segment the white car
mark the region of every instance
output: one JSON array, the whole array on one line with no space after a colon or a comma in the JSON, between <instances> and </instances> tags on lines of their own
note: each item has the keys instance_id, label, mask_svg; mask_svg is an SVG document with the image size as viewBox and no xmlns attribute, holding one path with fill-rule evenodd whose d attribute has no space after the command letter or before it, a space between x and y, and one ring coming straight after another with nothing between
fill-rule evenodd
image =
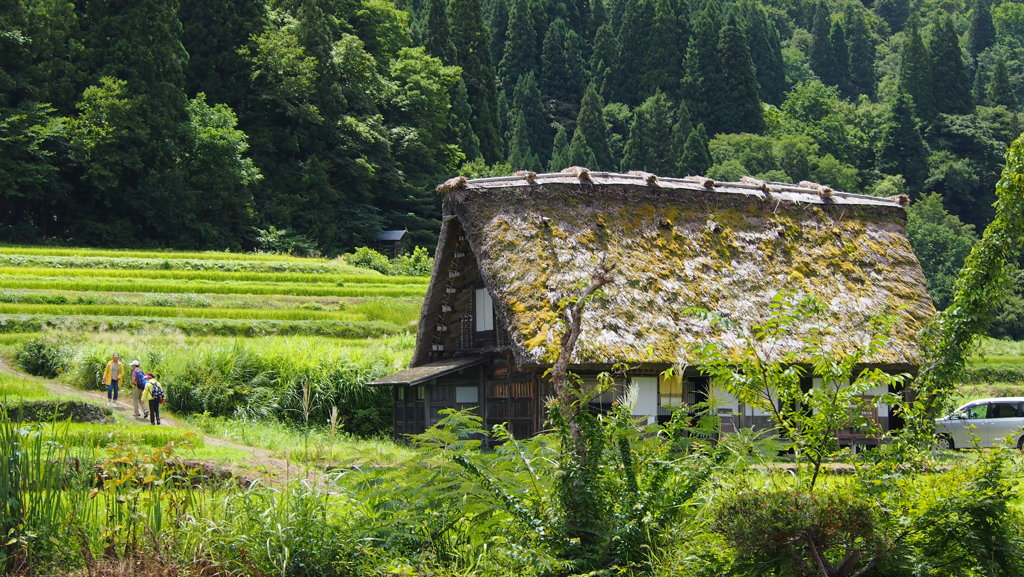
<instances>
[{"instance_id":1,"label":"white car","mask_svg":"<svg viewBox=\"0 0 1024 577\"><path fill-rule=\"evenodd\" d=\"M940 449L956 449L968 447L988 447L1005 442L1008 438L1020 449L1024 449L1024 397L1000 397L982 399L971 401L958 408L948 416L935 420L936 445Z\"/></svg>"}]
</instances>

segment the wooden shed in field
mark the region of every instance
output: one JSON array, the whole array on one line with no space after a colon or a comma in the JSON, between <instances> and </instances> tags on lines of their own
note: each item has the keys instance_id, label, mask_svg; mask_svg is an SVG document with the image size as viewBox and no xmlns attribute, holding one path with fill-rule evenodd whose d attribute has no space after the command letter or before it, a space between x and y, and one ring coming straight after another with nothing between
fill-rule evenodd
<instances>
[{"instance_id":1,"label":"wooden shed in field","mask_svg":"<svg viewBox=\"0 0 1024 577\"><path fill-rule=\"evenodd\" d=\"M424 301L411 368L372 383L393 388L395 435L419 433L439 420L439 409L475 407L488 426L504 422L520 438L542 431L546 416L544 399L552 394L543 374L556 356L560 326L557 302L580 291L602 257L614 266L614 279L585 310L580 341L574 353L572 370L587 381L617 362L631 363L630 380L637 390L636 413L656 418L668 416L670 407L703 401L709 393L708 379L686 359L689 348L713 337L707 324L683 312L696 306L735 319L761 319L778 291L808 292L830 308L828 346L852 348L871 336L866 317L886 312L896 316L888 346L868 362L893 371L916 373L920 361L916 335L934 312L922 270L905 235L905 200L848 194L811 183L715 182L702 177L660 178L652 175L603 173L577 168L553 174L523 173L508 177L449 181L437 189L443 194L443 216L432 279ZM731 413L736 427L767 427L768 416L731 398L720 399L719 411ZM663 377L664 369L681 363L688 366L680 379ZM878 416L883 427L898 426L884 411Z\"/></svg>"}]
</instances>

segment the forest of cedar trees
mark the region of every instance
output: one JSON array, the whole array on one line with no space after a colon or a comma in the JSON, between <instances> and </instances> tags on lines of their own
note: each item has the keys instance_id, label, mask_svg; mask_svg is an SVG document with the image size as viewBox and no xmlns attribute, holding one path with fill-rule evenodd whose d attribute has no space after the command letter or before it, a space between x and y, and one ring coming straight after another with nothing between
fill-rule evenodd
<instances>
[{"instance_id":1,"label":"forest of cedar trees","mask_svg":"<svg viewBox=\"0 0 1024 577\"><path fill-rule=\"evenodd\" d=\"M750 176L775 181L817 181L848 192L911 196L908 228L939 309L948 305L954 273L992 215L995 185L1007 145L1024 130L1024 2L989 0L827 0L134 0L12 0L0 6L0 242L238 250L280 250L335 255L370 243L381 230L408 229L414 245L432 246L440 223L435 185L456 174L483 176L580 166L609 171L643 170L667 177L700 174L725 181ZM1024 300L1008 299L996 336L1024 337Z\"/></svg>"}]
</instances>

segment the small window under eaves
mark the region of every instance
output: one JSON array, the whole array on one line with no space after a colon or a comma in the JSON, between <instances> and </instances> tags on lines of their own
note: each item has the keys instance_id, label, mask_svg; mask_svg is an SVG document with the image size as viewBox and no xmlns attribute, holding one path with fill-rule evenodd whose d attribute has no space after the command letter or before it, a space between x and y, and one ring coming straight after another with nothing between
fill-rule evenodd
<instances>
[{"instance_id":1,"label":"small window under eaves","mask_svg":"<svg viewBox=\"0 0 1024 577\"><path fill-rule=\"evenodd\" d=\"M479 288L475 290L475 328L476 332L494 331L494 317L493 302L489 293L486 288Z\"/></svg>"}]
</instances>

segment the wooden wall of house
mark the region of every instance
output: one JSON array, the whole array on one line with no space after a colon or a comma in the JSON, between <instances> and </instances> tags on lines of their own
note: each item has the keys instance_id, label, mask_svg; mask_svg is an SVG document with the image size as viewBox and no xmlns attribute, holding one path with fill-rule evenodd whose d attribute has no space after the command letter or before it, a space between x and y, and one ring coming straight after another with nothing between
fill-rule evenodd
<instances>
[{"instance_id":1,"label":"wooden wall of house","mask_svg":"<svg viewBox=\"0 0 1024 577\"><path fill-rule=\"evenodd\" d=\"M504 334L495 321L496 330L482 332L476 331L475 319L479 312L475 310L476 290L485 287L477 262L476 256L470 248L460 224L455 221L450 224L450 232L454 239L439 257L442 261L437 271L445 283L440 296L439 314L434 323L431 358L442 358L459 351L492 347L507 343L507 338L501 339Z\"/></svg>"}]
</instances>

